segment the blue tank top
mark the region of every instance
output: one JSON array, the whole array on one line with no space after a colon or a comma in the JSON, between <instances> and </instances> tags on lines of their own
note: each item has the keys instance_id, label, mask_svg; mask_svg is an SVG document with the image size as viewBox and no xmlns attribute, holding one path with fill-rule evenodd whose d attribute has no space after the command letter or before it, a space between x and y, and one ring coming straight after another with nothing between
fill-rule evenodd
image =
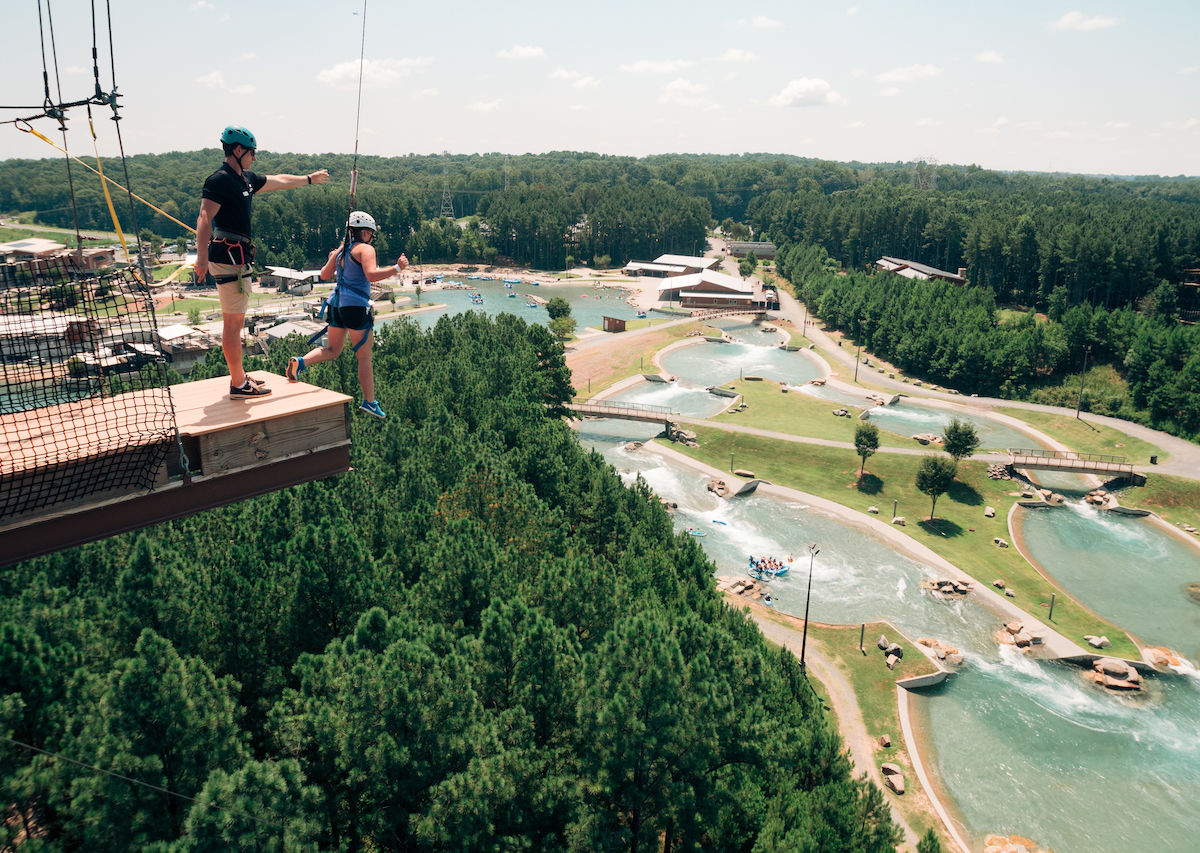
<instances>
[{"instance_id":1,"label":"blue tank top","mask_svg":"<svg viewBox=\"0 0 1200 853\"><path fill-rule=\"evenodd\" d=\"M338 297L336 307L367 307L370 303L370 284L361 265L353 256L352 251L357 242L353 241L347 251L346 260L342 264L339 251L339 268L337 293Z\"/></svg>"}]
</instances>

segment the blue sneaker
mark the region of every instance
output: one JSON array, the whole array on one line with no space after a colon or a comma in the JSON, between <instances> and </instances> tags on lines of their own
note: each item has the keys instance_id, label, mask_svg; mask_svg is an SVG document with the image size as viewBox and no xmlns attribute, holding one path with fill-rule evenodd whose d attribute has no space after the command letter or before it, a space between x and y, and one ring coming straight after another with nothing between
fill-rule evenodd
<instances>
[{"instance_id":1,"label":"blue sneaker","mask_svg":"<svg viewBox=\"0 0 1200 853\"><path fill-rule=\"evenodd\" d=\"M303 357L294 357L290 359L286 369L286 377L289 381L294 382L298 381L299 375L307 369Z\"/></svg>"},{"instance_id":2,"label":"blue sneaker","mask_svg":"<svg viewBox=\"0 0 1200 853\"><path fill-rule=\"evenodd\" d=\"M365 401L360 405L359 410L380 419L386 418L386 414L379 405L378 402L374 401Z\"/></svg>"}]
</instances>

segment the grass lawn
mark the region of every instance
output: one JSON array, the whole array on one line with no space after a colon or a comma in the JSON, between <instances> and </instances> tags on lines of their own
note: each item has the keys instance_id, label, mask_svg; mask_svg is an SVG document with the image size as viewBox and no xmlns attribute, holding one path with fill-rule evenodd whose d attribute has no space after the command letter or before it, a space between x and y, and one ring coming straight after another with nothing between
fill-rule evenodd
<instances>
[{"instance_id":1,"label":"grass lawn","mask_svg":"<svg viewBox=\"0 0 1200 853\"><path fill-rule=\"evenodd\" d=\"M1119 490L1119 501L1126 506L1150 510L1172 524L1184 523L1200 529L1200 482L1167 475L1151 474L1144 487L1131 487Z\"/></svg>"},{"instance_id":2,"label":"grass lawn","mask_svg":"<svg viewBox=\"0 0 1200 853\"><path fill-rule=\"evenodd\" d=\"M198 308L203 316L204 312L219 310L219 301L215 299L192 297L175 300L163 310L169 313L171 312L187 314L192 308Z\"/></svg>"},{"instance_id":3,"label":"grass lawn","mask_svg":"<svg viewBox=\"0 0 1200 853\"><path fill-rule=\"evenodd\" d=\"M1127 457L1134 464L1147 463L1151 455L1157 455L1162 462L1169 458L1167 453L1156 446L1138 438L1132 437L1110 427L1076 419L1070 416L1006 407L997 407L996 411L1023 421L1048 434L1077 452Z\"/></svg>"},{"instance_id":4,"label":"grass lawn","mask_svg":"<svg viewBox=\"0 0 1200 853\"><path fill-rule=\"evenodd\" d=\"M915 478L922 457L882 453L868 459L866 476L858 480L859 459L852 450L800 444L723 431L712 427L694 426L700 447L671 446L720 470L727 469L732 454L733 467L749 469L772 482L829 499L862 513L871 505L879 506L883 520L889 519L892 501L896 501L898 514L909 519L905 532L985 585L998 577L1017 593L1013 602L1079 644L1085 634L1107 635L1112 643L1111 654L1137 657L1137 648L1121 629L1074 601L1063 589L1049 582L1012 547L1003 549L992 544L993 537L1009 538L1006 520L1009 508L1020 494L1013 482L988 480L985 462L967 460L960 464L958 479L949 492L938 498L934 522L925 521L932 501L916 489ZM1058 594L1053 621L1047 618L1051 592ZM996 509L996 518L984 518L983 511L988 504Z\"/></svg>"},{"instance_id":5,"label":"grass lawn","mask_svg":"<svg viewBox=\"0 0 1200 853\"><path fill-rule=\"evenodd\" d=\"M579 393L592 395L623 379L636 374L657 371L653 363L654 354L669 344L682 339L695 329L703 329L706 334L715 334L714 330L699 321L695 323L687 323L640 335L632 340L629 346L615 352L604 347L580 353L567 353L567 363L573 374L573 386Z\"/></svg>"},{"instance_id":6,"label":"grass lawn","mask_svg":"<svg viewBox=\"0 0 1200 853\"><path fill-rule=\"evenodd\" d=\"M1024 311L1016 309L997 309L996 314L996 318L999 325L1016 324L1025 319L1028 315L1028 311ZM1045 315L1035 314L1035 322L1039 325L1044 325L1049 322Z\"/></svg>"},{"instance_id":7,"label":"grass lawn","mask_svg":"<svg viewBox=\"0 0 1200 853\"><path fill-rule=\"evenodd\" d=\"M42 238L66 244L70 248L74 248L76 244L74 231L68 230L53 231L33 230L23 228L19 226L6 226L0 226L0 242L12 242L32 238Z\"/></svg>"},{"instance_id":8,"label":"grass lawn","mask_svg":"<svg viewBox=\"0 0 1200 853\"><path fill-rule=\"evenodd\" d=\"M939 820L929 811L917 805L918 798L914 796L921 788L904 745L898 711L896 681L935 671L936 667L893 626L886 622L866 623L863 644L867 655L859 651L860 626L835 627L810 625L809 635L822 654L831 659L853 688L868 733L875 739L886 732L891 738L891 747L884 748L875 743L874 750L877 768L884 762L892 762L903 768L907 793L905 797L886 794L889 804L903 813L906 820L920 836L932 827L940 836L942 832ZM880 633L903 647L904 656L892 671L887 669L882 654L875 643Z\"/></svg>"},{"instance_id":9,"label":"grass lawn","mask_svg":"<svg viewBox=\"0 0 1200 853\"><path fill-rule=\"evenodd\" d=\"M784 392L782 384L771 380L747 381L743 379L721 386L741 393L749 408L739 413L726 412L714 417L714 421L736 423L787 434L853 443L860 408L846 407L851 414L850 418L833 416L831 411L842 406L795 391ZM880 445L886 447L919 447L914 440L880 429Z\"/></svg>"}]
</instances>

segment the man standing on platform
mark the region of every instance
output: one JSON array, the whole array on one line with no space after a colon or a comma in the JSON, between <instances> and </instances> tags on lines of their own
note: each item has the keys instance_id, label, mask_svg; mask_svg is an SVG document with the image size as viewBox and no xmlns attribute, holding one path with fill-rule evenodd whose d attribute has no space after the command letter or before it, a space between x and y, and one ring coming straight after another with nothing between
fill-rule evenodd
<instances>
[{"instance_id":1,"label":"man standing on platform","mask_svg":"<svg viewBox=\"0 0 1200 853\"><path fill-rule=\"evenodd\" d=\"M261 175L249 170L255 161L257 144L254 135L244 127L228 126L220 135L226 162L205 181L197 227L197 258L194 271L198 281L211 280L218 290L223 318L222 350L230 373L230 398L245 399L270 395L270 389L245 373L242 363L242 330L250 296L251 268L255 254L251 225L251 200L256 193L328 182L328 172L324 169L305 175Z\"/></svg>"}]
</instances>

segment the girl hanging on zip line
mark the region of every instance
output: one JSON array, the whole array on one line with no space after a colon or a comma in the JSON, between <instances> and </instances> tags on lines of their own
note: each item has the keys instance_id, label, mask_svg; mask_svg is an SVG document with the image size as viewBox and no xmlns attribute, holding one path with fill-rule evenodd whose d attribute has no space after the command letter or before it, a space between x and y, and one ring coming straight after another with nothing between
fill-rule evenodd
<instances>
[{"instance_id":1,"label":"girl hanging on zip line","mask_svg":"<svg viewBox=\"0 0 1200 853\"><path fill-rule=\"evenodd\" d=\"M370 215L361 211L353 211L348 220L349 246L332 250L320 274L323 281L337 276L337 285L326 303L329 311L328 346L314 348L306 356L290 358L286 377L293 382L311 365L336 358L341 353L348 335L358 362L358 378L364 396L359 410L378 418L387 416L375 398L372 360L373 338L373 315L370 299L372 283L400 274L408 265L408 259L401 253L394 266L378 267L373 243L377 234L377 225Z\"/></svg>"}]
</instances>

